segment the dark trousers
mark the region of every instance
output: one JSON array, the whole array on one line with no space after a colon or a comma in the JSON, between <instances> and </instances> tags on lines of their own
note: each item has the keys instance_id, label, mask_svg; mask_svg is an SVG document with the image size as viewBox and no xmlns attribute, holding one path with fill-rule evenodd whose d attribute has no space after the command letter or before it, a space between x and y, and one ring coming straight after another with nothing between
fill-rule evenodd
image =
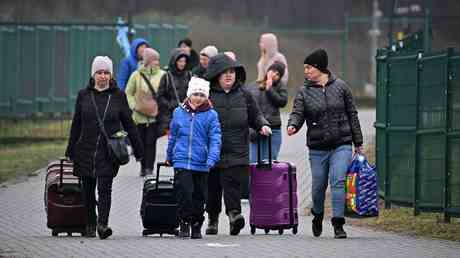
<instances>
[{"instance_id":1,"label":"dark trousers","mask_svg":"<svg viewBox=\"0 0 460 258\"><path fill-rule=\"evenodd\" d=\"M87 208L88 222L89 225L94 225L98 224L107 225L111 206L111 197L113 177L99 177L95 178L91 177L82 177L83 198L86 208ZM96 214L96 195L95 193L96 187L97 185L98 197L97 206L98 212L97 210L98 217Z\"/></svg>"},{"instance_id":2,"label":"dark trousers","mask_svg":"<svg viewBox=\"0 0 460 258\"><path fill-rule=\"evenodd\" d=\"M241 214L241 190L240 192L242 180L244 175L247 175L249 167L246 165L242 166L236 166L225 168L214 168L210 170L208 181L208 201L206 205L206 210L208 214L218 215L221 211L222 201L222 195L223 195L225 206L225 211L227 215L231 211L236 211Z\"/></svg>"},{"instance_id":3,"label":"dark trousers","mask_svg":"<svg viewBox=\"0 0 460 258\"><path fill-rule=\"evenodd\" d=\"M158 123L152 123L148 124L138 124L137 126L144 149L144 157L141 161L141 169L151 169L153 170L156 157L156 146L158 135L157 137L158 131Z\"/></svg>"},{"instance_id":4,"label":"dark trousers","mask_svg":"<svg viewBox=\"0 0 460 258\"><path fill-rule=\"evenodd\" d=\"M178 204L178 215L180 220L192 223L198 222L201 224L204 220L204 208L207 198L207 187L208 173L201 172L181 169L175 169L174 183L175 183L176 196Z\"/></svg>"}]
</instances>

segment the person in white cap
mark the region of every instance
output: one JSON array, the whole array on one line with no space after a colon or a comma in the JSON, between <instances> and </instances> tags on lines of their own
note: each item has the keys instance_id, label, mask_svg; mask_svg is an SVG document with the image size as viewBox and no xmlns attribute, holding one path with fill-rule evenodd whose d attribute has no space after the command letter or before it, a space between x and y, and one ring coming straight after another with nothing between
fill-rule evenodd
<instances>
[{"instance_id":1,"label":"person in white cap","mask_svg":"<svg viewBox=\"0 0 460 258\"><path fill-rule=\"evenodd\" d=\"M88 222L84 236L89 237L96 237L96 231L102 240L112 235L112 229L108 226L109 214L111 206L112 179L117 175L119 168L109 156L108 144L98 121L98 116L101 120L108 136L117 135L122 129L126 130L133 147L135 157L139 161L143 156L143 149L137 129L131 117L131 110L129 109L125 93L118 88L116 82L113 78L113 65L111 59L106 56L96 56L93 61L91 69L91 77L87 87L79 91L76 102L67 149L65 154L74 164L74 175L81 178L84 203L87 210L87 218ZM97 215L96 214L96 185L98 190Z\"/></svg>"},{"instance_id":2,"label":"person in white cap","mask_svg":"<svg viewBox=\"0 0 460 258\"><path fill-rule=\"evenodd\" d=\"M196 77L192 77L190 81L187 93L187 97L182 105L175 109L172 120L170 124L170 132L167 150L167 155L166 162L174 167L175 173L174 179L178 205L178 214L180 221L180 226L179 237L185 238L190 237L196 239L202 238L201 229L204 219L204 208L207 198L208 185L207 184L207 179L209 171L219 161L221 145L221 129L217 113L213 108L209 100L209 93L210 83L203 79Z\"/></svg>"},{"instance_id":3,"label":"person in white cap","mask_svg":"<svg viewBox=\"0 0 460 258\"><path fill-rule=\"evenodd\" d=\"M208 67L209 59L218 54L218 50L215 46L211 45L204 47L200 52L200 64L193 69L192 72L193 75L198 77L203 78L207 68Z\"/></svg>"}]
</instances>

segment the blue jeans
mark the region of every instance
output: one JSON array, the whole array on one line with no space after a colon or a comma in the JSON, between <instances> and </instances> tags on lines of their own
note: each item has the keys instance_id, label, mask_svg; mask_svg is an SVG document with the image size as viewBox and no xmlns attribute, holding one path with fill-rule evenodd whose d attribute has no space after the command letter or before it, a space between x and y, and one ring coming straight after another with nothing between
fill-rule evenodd
<instances>
[{"instance_id":1,"label":"blue jeans","mask_svg":"<svg viewBox=\"0 0 460 258\"><path fill-rule=\"evenodd\" d=\"M331 189L332 199L331 197L332 205L333 217L341 218L344 217L345 193L345 181L346 173L352 157L352 145L342 145L330 151L315 150L311 149L309 151L309 158L311 167L312 179L312 189L313 209L314 213L324 213L324 205L326 190L329 182Z\"/></svg>"},{"instance_id":2,"label":"blue jeans","mask_svg":"<svg viewBox=\"0 0 460 258\"><path fill-rule=\"evenodd\" d=\"M281 129L272 129L272 144L271 148L272 152L272 159L276 161L281 147L282 139ZM262 140L261 138L261 159L264 160L268 160L269 155L268 150L268 138L264 136ZM257 142L251 142L250 145L250 163L256 163L257 161Z\"/></svg>"}]
</instances>

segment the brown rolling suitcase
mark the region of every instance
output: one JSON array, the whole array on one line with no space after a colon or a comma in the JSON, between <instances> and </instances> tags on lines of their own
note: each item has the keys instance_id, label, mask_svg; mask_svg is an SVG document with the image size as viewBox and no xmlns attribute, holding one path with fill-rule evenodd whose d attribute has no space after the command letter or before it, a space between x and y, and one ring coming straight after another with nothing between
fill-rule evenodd
<instances>
[{"instance_id":1,"label":"brown rolling suitcase","mask_svg":"<svg viewBox=\"0 0 460 258\"><path fill-rule=\"evenodd\" d=\"M56 236L60 233L67 233L70 237L72 233L80 233L84 235L87 222L87 213L83 202L82 195L81 180L73 175L73 165L71 161L65 159L61 159L58 161L52 162L48 165L46 174L44 200L45 204L45 208L47 215L47 225L52 231L52 235Z\"/></svg>"}]
</instances>

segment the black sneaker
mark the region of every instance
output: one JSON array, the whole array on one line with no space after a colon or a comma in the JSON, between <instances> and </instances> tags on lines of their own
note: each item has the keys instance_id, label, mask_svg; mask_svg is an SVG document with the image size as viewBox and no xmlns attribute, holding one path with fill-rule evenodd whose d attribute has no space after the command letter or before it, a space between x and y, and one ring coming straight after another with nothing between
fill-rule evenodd
<instances>
[{"instance_id":1,"label":"black sneaker","mask_svg":"<svg viewBox=\"0 0 460 258\"><path fill-rule=\"evenodd\" d=\"M196 222L192 225L191 230L191 238L194 239L202 239L201 229L202 225L202 223Z\"/></svg>"},{"instance_id":2,"label":"black sneaker","mask_svg":"<svg viewBox=\"0 0 460 258\"><path fill-rule=\"evenodd\" d=\"M92 238L96 237L96 225L87 225L86 228L85 233L82 235L85 237Z\"/></svg>"},{"instance_id":3,"label":"black sneaker","mask_svg":"<svg viewBox=\"0 0 460 258\"><path fill-rule=\"evenodd\" d=\"M180 224L180 228L179 232L178 237L182 238L186 238L190 237L190 224L187 222L181 222Z\"/></svg>"},{"instance_id":4,"label":"black sneaker","mask_svg":"<svg viewBox=\"0 0 460 258\"><path fill-rule=\"evenodd\" d=\"M217 235L218 233L218 215L209 215L208 218L208 225L205 232L207 236L208 235Z\"/></svg>"},{"instance_id":5,"label":"black sneaker","mask_svg":"<svg viewBox=\"0 0 460 258\"><path fill-rule=\"evenodd\" d=\"M113 232L111 228L106 225L98 225L97 228L97 232L99 236L100 239L105 239L112 235Z\"/></svg>"},{"instance_id":6,"label":"black sneaker","mask_svg":"<svg viewBox=\"0 0 460 258\"><path fill-rule=\"evenodd\" d=\"M230 229L230 235L237 235L239 234L241 229L244 228L245 222L243 215L242 215L237 211L230 211L228 217L229 215Z\"/></svg>"},{"instance_id":7,"label":"black sneaker","mask_svg":"<svg viewBox=\"0 0 460 258\"><path fill-rule=\"evenodd\" d=\"M320 213L318 214L316 213L312 210L311 212L314 217L312 221L312 230L313 234L315 237L319 237L322 233L322 224L324 216L324 213Z\"/></svg>"},{"instance_id":8,"label":"black sneaker","mask_svg":"<svg viewBox=\"0 0 460 258\"><path fill-rule=\"evenodd\" d=\"M343 218L332 218L332 220L331 220L334 230L334 238L338 239L342 239L347 238L347 235L343 228L343 226L345 223L345 219Z\"/></svg>"}]
</instances>

